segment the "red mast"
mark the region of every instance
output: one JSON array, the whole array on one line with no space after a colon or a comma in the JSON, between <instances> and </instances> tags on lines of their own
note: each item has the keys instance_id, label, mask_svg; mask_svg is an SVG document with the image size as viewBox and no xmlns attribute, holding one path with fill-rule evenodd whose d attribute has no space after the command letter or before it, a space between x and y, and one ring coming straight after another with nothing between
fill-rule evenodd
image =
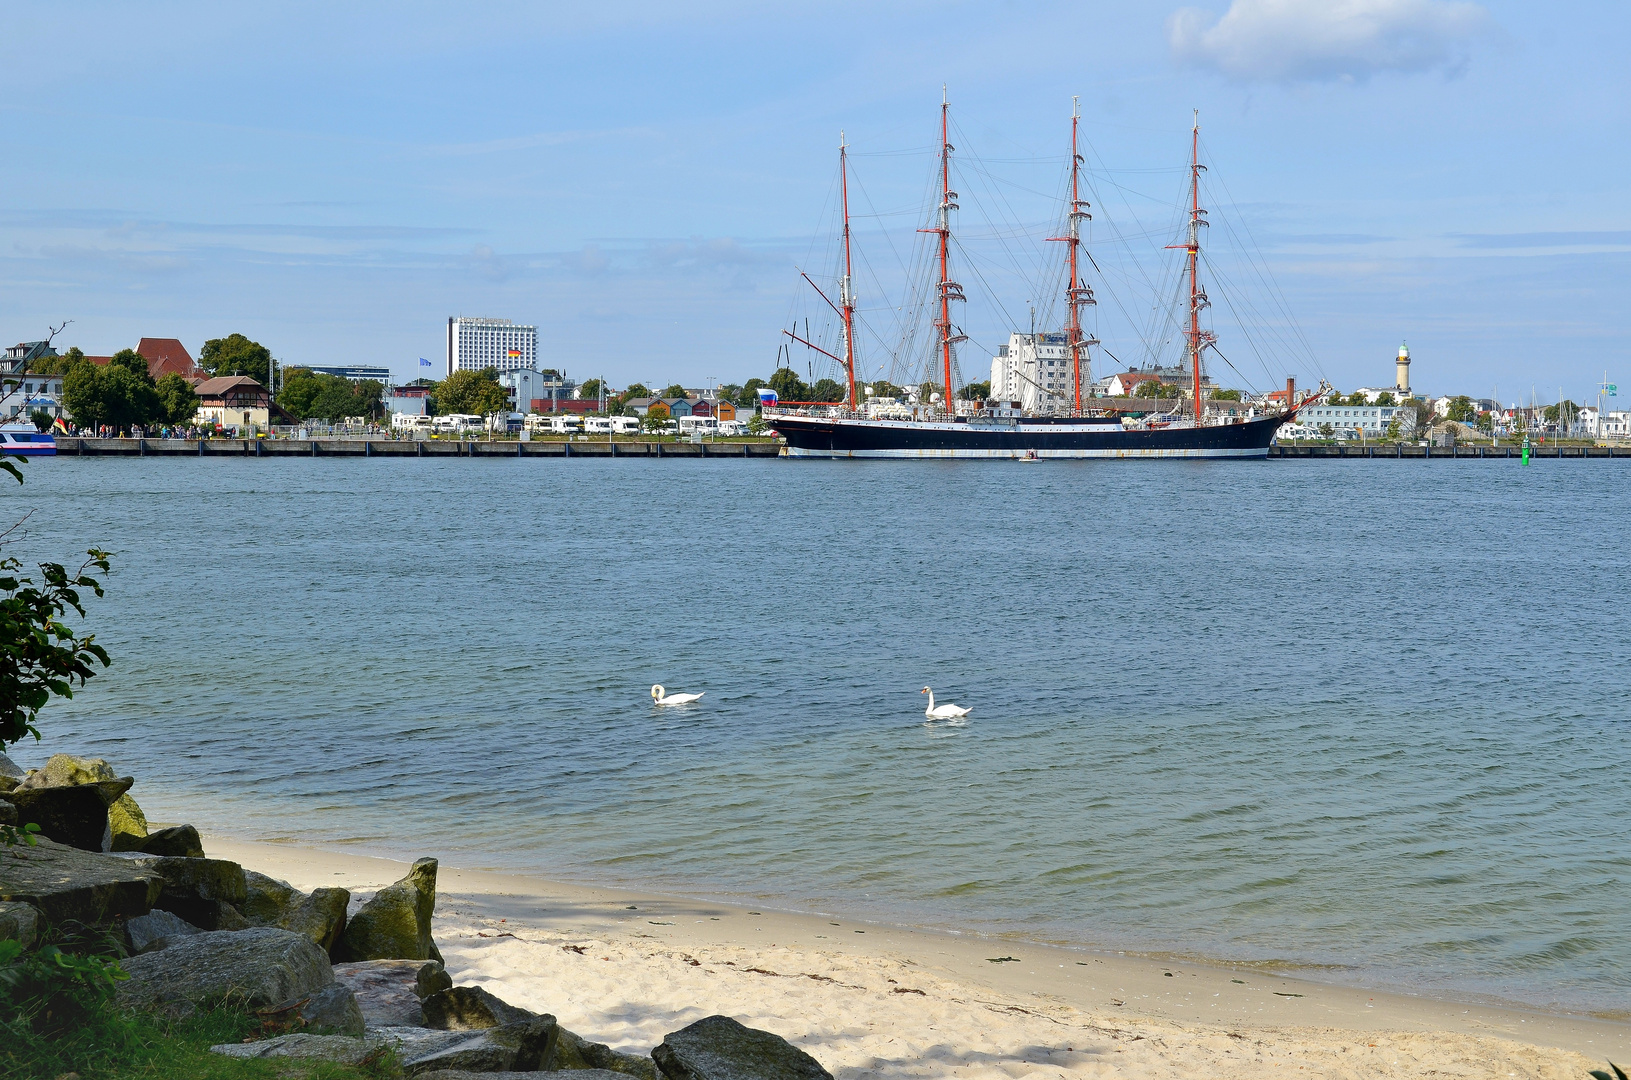
<instances>
[{"instance_id":1,"label":"red mast","mask_svg":"<svg viewBox=\"0 0 1631 1080\"><path fill-rule=\"evenodd\" d=\"M944 378L943 404L949 416L955 416L952 381L953 354L952 347L954 343L965 339L964 335L953 335L949 306L953 300L962 301L966 300L961 285L949 279L948 266L948 253L950 233L950 212L958 208L955 200L958 194L949 188L949 159L953 148L949 141L949 104L943 91L942 118L942 198L937 215L937 227L920 231L937 233L939 238L939 272L940 311L934 323L940 333Z\"/></svg>"},{"instance_id":2,"label":"red mast","mask_svg":"<svg viewBox=\"0 0 1631 1080\"><path fill-rule=\"evenodd\" d=\"M840 297L845 329L845 361L848 379L848 403L851 410L857 408L855 369L854 330L854 313L855 307L852 286L851 242L847 195L847 145L842 131L840 153L844 251L845 264Z\"/></svg>"},{"instance_id":3,"label":"red mast","mask_svg":"<svg viewBox=\"0 0 1631 1080\"><path fill-rule=\"evenodd\" d=\"M1080 246L1080 221L1092 219L1087 210L1090 204L1079 197L1079 172L1083 160L1078 151L1079 98L1073 98L1072 133L1072 177L1067 236L1047 238L1067 243L1069 277L1066 290L1068 311L1066 336L1071 358L1074 393L1074 411L1079 415L1081 411L1081 352L1086 342L1081 327L1080 306L1095 304L1092 291L1079 277L1078 258Z\"/></svg>"},{"instance_id":4,"label":"red mast","mask_svg":"<svg viewBox=\"0 0 1631 1080\"><path fill-rule=\"evenodd\" d=\"M1198 184L1199 173L1205 168L1198 162L1198 109L1192 131L1192 159L1191 168L1192 208L1186 248L1190 289L1190 326L1187 334L1193 367L1193 389L1196 427L1201 427L1204 417L1204 410L1201 394L1201 350L1214 339L1211 333L1200 330L1199 312L1210 303L1198 284L1197 267L1199 251L1199 228L1209 224L1205 219L1206 212L1199 207Z\"/></svg>"}]
</instances>

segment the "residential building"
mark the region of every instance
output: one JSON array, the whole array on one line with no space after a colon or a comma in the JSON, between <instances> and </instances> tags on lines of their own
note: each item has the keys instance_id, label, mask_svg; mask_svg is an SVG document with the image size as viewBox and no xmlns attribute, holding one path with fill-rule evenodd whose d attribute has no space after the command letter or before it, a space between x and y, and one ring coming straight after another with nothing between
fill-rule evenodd
<instances>
[{"instance_id":1,"label":"residential building","mask_svg":"<svg viewBox=\"0 0 1631 1080\"><path fill-rule=\"evenodd\" d=\"M63 415L61 405L62 376L32 375L30 369L36 361L57 357L57 351L46 341L20 343L6 349L4 359L0 361L0 418L13 419L22 414L43 411L54 417Z\"/></svg>"},{"instance_id":2,"label":"residential building","mask_svg":"<svg viewBox=\"0 0 1631 1080\"><path fill-rule=\"evenodd\" d=\"M667 406L669 415L674 418L690 416L694 414L693 403L689 398L674 398L663 399L662 403Z\"/></svg>"},{"instance_id":3,"label":"residential building","mask_svg":"<svg viewBox=\"0 0 1631 1080\"><path fill-rule=\"evenodd\" d=\"M499 377L499 383L510 391L515 410L525 413L531 411L560 411L558 403L575 399L576 383L564 377L563 373L552 370L540 371L528 368L505 371ZM544 409L537 409L532 406L535 401L544 401Z\"/></svg>"},{"instance_id":4,"label":"residential building","mask_svg":"<svg viewBox=\"0 0 1631 1080\"><path fill-rule=\"evenodd\" d=\"M1598 429L1598 438L1617 438L1622 439L1631 437L1631 412L1623 411L1609 411L1601 414Z\"/></svg>"},{"instance_id":5,"label":"residential building","mask_svg":"<svg viewBox=\"0 0 1631 1080\"><path fill-rule=\"evenodd\" d=\"M1297 412L1298 423L1318 428L1328 425L1339 431L1360 431L1370 436L1379 436L1386 433L1395 417L1400 421L1401 434L1409 435L1415 431L1415 413L1413 408L1398 406L1358 406L1336 405L1321 402L1305 406Z\"/></svg>"},{"instance_id":6,"label":"residential building","mask_svg":"<svg viewBox=\"0 0 1631 1080\"><path fill-rule=\"evenodd\" d=\"M449 317L447 325L447 375L463 370L476 371L491 367L502 373L515 370L537 370L537 331L535 326L517 324L505 319L460 317Z\"/></svg>"},{"instance_id":7,"label":"residential building","mask_svg":"<svg viewBox=\"0 0 1631 1080\"><path fill-rule=\"evenodd\" d=\"M271 399L266 387L248 376L225 376L205 380L194 389L200 400L194 419L199 423L212 423L227 428L267 428L275 419L292 422L293 418Z\"/></svg>"},{"instance_id":8,"label":"residential building","mask_svg":"<svg viewBox=\"0 0 1631 1080\"><path fill-rule=\"evenodd\" d=\"M1019 401L1024 409L1066 408L1070 405L1075 391L1065 333L1013 333L992 359L990 397L995 400ZM1087 393L1091 384L1090 367L1084 346L1081 359L1082 392Z\"/></svg>"},{"instance_id":9,"label":"residential building","mask_svg":"<svg viewBox=\"0 0 1631 1080\"><path fill-rule=\"evenodd\" d=\"M1164 381L1159 375L1150 372L1131 371L1111 376L1106 386L1106 395L1114 397L1125 397L1136 396L1137 387L1143 383L1160 383Z\"/></svg>"},{"instance_id":10,"label":"residential building","mask_svg":"<svg viewBox=\"0 0 1631 1080\"><path fill-rule=\"evenodd\" d=\"M331 366L303 365L286 365L290 367L301 366L314 373L329 374L357 382L368 380L378 381L388 386L391 381L391 370L387 367L372 365L337 365Z\"/></svg>"}]
</instances>

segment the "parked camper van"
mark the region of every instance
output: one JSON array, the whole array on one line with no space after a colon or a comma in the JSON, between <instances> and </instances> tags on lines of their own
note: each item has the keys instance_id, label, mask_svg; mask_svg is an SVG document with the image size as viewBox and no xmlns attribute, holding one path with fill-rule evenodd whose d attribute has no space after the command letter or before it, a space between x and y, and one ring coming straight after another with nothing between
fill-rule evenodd
<instances>
[{"instance_id":1,"label":"parked camper van","mask_svg":"<svg viewBox=\"0 0 1631 1080\"><path fill-rule=\"evenodd\" d=\"M634 434L639 432L641 425L640 418L628 416L615 416L607 418L610 424L610 430L617 434Z\"/></svg>"},{"instance_id":2,"label":"parked camper van","mask_svg":"<svg viewBox=\"0 0 1631 1080\"><path fill-rule=\"evenodd\" d=\"M611 434L613 430L612 423L612 418L604 417L588 417L584 419L585 432L592 434Z\"/></svg>"},{"instance_id":3,"label":"parked camper van","mask_svg":"<svg viewBox=\"0 0 1631 1080\"><path fill-rule=\"evenodd\" d=\"M549 418L550 430L557 434L567 434L585 431L584 418L574 415L556 415Z\"/></svg>"},{"instance_id":4,"label":"parked camper van","mask_svg":"<svg viewBox=\"0 0 1631 1080\"><path fill-rule=\"evenodd\" d=\"M685 416L678 420L678 429L681 434L712 434L717 432L718 423L715 417L708 416Z\"/></svg>"}]
</instances>

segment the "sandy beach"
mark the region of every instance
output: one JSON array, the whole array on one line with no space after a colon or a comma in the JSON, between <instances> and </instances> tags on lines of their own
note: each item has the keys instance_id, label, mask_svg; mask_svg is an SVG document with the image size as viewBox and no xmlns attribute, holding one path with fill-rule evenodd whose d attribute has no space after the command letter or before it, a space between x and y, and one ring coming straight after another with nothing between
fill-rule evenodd
<instances>
[{"instance_id":1,"label":"sandy beach","mask_svg":"<svg viewBox=\"0 0 1631 1080\"><path fill-rule=\"evenodd\" d=\"M1248 1078L1305 1073L1333 1077L1523 1077L1580 1079L1607 1059L1631 1060L1631 1024L1323 985L1264 972L1030 944L559 883L521 876L458 869L441 866L435 934L456 983L482 986L516 1005L553 1014L571 1031L643 1055L669 1031L718 1012L783 1035L815 1056L838 1078L1208 1077ZM372 857L208 836L206 850L305 889L338 884L364 895L402 876L407 864Z\"/></svg>"}]
</instances>

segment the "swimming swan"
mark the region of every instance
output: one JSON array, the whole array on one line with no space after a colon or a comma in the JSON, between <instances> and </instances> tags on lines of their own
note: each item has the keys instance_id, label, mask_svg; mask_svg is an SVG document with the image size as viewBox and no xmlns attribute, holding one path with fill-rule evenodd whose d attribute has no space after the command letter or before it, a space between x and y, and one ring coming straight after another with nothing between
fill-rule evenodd
<instances>
[{"instance_id":1,"label":"swimming swan","mask_svg":"<svg viewBox=\"0 0 1631 1080\"><path fill-rule=\"evenodd\" d=\"M673 706L687 704L697 701L702 697L703 693L691 694L687 693L668 695L662 685L653 685L650 692L655 704L659 706Z\"/></svg>"},{"instance_id":2,"label":"swimming swan","mask_svg":"<svg viewBox=\"0 0 1631 1080\"><path fill-rule=\"evenodd\" d=\"M956 719L967 715L971 712L971 708L965 708L951 703L936 706L932 689L926 685L921 692L929 695L929 702L924 715L930 719Z\"/></svg>"}]
</instances>

